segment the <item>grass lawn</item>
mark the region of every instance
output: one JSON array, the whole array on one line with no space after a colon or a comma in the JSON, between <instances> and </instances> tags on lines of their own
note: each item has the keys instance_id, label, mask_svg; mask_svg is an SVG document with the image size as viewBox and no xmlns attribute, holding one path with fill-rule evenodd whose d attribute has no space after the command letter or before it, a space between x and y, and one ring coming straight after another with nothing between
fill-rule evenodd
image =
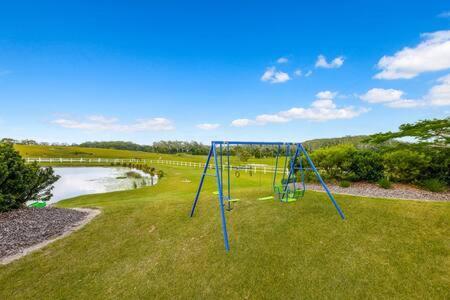
<instances>
[{"instance_id":1,"label":"grass lawn","mask_svg":"<svg viewBox=\"0 0 450 300\"><path fill-rule=\"evenodd\" d=\"M183 153L175 154L165 154L123 150L95 148L91 148L71 146L54 146L32 145L20 145L16 144L14 147L23 157L60 158L112 158L135 159L158 159L184 161L199 162L204 163L206 160L206 155L192 155ZM250 158L247 163L255 163L273 165L275 164L275 158L261 158L263 159ZM246 164L239 161L238 157L231 156L229 161L233 164Z\"/></svg>"},{"instance_id":2,"label":"grass lawn","mask_svg":"<svg viewBox=\"0 0 450 300\"><path fill-rule=\"evenodd\" d=\"M0 299L42 299L189 298L248 298L252 299L321 298L429 298L450 299L450 203L434 203L336 196L348 219L341 220L324 193L307 192L303 200L288 204L254 199L270 194L270 176L251 177L244 173L239 179L234 178L234 192L241 200L232 212L227 212L231 250L228 254L224 250L217 199L212 193L215 185L213 178L208 178L194 218L188 217L201 170L176 167L164 167L167 175L157 186L135 190L79 197L61 202L60 207L100 207L103 213L81 230L9 265L0 267ZM187 178L193 183L182 183Z\"/></svg>"}]
</instances>

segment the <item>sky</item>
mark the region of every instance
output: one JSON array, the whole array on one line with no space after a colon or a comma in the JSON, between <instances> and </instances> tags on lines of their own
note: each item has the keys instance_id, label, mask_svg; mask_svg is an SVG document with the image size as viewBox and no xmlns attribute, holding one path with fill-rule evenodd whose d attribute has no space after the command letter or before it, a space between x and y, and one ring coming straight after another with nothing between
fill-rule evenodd
<instances>
[{"instance_id":1,"label":"sky","mask_svg":"<svg viewBox=\"0 0 450 300\"><path fill-rule=\"evenodd\" d=\"M85 141L123 140L146 144L161 140L193 140L206 143L213 140L281 141L302 141L310 139L374 133L397 129L399 125L424 119L450 117L450 4L445 1L120 1L22 1L2 1L0 9L0 136L18 139L33 139L43 142L78 143Z\"/></svg>"}]
</instances>

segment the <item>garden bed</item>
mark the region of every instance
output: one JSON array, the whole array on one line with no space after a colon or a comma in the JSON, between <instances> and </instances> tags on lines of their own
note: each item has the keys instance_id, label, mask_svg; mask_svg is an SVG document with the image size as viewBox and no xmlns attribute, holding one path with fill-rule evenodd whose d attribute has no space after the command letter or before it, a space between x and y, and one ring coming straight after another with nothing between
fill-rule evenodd
<instances>
[{"instance_id":1,"label":"garden bed","mask_svg":"<svg viewBox=\"0 0 450 300\"><path fill-rule=\"evenodd\" d=\"M358 182L354 183L351 183L351 186L346 188L330 183L327 184L332 193L371 197L414 200L431 201L450 201L450 192L444 192L440 193L432 192L420 189L411 185L401 184L393 184L391 189L385 189L378 186L379 185L363 182ZM307 190L324 191L320 184L312 183L307 183Z\"/></svg>"},{"instance_id":2,"label":"garden bed","mask_svg":"<svg viewBox=\"0 0 450 300\"><path fill-rule=\"evenodd\" d=\"M11 212L0 213L0 263L5 264L44 246L53 241L66 235L82 226L92 219L99 211L95 210L81 209L67 209L51 207L45 208L27 208L10 211Z\"/></svg>"}]
</instances>

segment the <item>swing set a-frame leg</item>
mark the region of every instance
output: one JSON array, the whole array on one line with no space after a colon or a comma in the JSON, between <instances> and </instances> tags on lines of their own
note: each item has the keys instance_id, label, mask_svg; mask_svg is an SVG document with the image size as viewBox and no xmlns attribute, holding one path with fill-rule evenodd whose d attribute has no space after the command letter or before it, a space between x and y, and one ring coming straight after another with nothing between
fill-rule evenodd
<instances>
[{"instance_id":1,"label":"swing set a-frame leg","mask_svg":"<svg viewBox=\"0 0 450 300\"><path fill-rule=\"evenodd\" d=\"M205 177L207 173L211 157L213 153L213 146L211 146L203 172L201 178L197 192L192 207L190 214L190 217L193 217L195 210L199 197L204 181Z\"/></svg>"},{"instance_id":2,"label":"swing set a-frame leg","mask_svg":"<svg viewBox=\"0 0 450 300\"><path fill-rule=\"evenodd\" d=\"M224 241L224 245L227 252L230 250L227 230L225 213L224 202L223 192L222 181L222 173L220 169L219 168L219 163L216 151L216 148L214 144L213 147L213 151L215 167L217 184L218 190L218 196L219 206L221 217L223 235Z\"/></svg>"},{"instance_id":3,"label":"swing set a-frame leg","mask_svg":"<svg viewBox=\"0 0 450 300\"><path fill-rule=\"evenodd\" d=\"M191 210L190 217L193 217L200 194L209 166L212 156L214 157L215 171L215 176L217 181L218 195L219 205L221 217L223 236L224 240L224 244L226 251L230 250L227 230L225 213L224 208L224 202L222 182L221 173L219 170L219 162L217 157L216 148L214 142L211 146L208 156L201 178L194 202Z\"/></svg>"},{"instance_id":4,"label":"swing set a-frame leg","mask_svg":"<svg viewBox=\"0 0 450 300\"><path fill-rule=\"evenodd\" d=\"M342 219L345 219L345 216L343 212L337 202L320 175L311 159L308 154L306 150L304 148L302 144L298 144L297 147L301 147L300 148L314 173L332 202L336 209Z\"/></svg>"}]
</instances>

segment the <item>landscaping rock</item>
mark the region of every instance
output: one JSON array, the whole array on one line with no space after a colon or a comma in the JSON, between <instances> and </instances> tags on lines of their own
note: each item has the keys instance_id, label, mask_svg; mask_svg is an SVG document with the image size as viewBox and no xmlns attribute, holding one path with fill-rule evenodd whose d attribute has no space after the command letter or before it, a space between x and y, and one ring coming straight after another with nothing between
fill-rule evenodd
<instances>
[{"instance_id":1,"label":"landscaping rock","mask_svg":"<svg viewBox=\"0 0 450 300\"><path fill-rule=\"evenodd\" d=\"M88 212L61 208L48 207L46 208L29 208L19 209L4 213L0 213L0 259L4 257L16 254L21 252L28 247L50 239L61 234L70 229L88 216Z\"/></svg>"},{"instance_id":2,"label":"landscaping rock","mask_svg":"<svg viewBox=\"0 0 450 300\"><path fill-rule=\"evenodd\" d=\"M341 194L345 194L359 196L383 198L405 199L410 200L435 201L450 201L450 192L445 192L439 193L423 190L413 186L404 184L393 184L392 189L384 189L375 184L363 182L359 182L355 183L352 183L350 187L344 188L337 185L326 183L332 193ZM324 191L320 184L308 183L307 186L307 190Z\"/></svg>"}]
</instances>

